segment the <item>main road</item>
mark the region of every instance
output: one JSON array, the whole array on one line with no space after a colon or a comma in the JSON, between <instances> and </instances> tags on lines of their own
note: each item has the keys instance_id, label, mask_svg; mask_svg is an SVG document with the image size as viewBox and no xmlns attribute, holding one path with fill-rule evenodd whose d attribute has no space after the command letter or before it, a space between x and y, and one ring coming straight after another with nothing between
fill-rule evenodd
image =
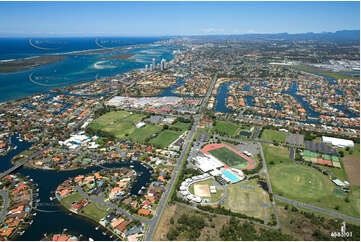
<instances>
[{"instance_id":1,"label":"main road","mask_svg":"<svg viewBox=\"0 0 361 242\"><path fill-rule=\"evenodd\" d=\"M182 152L177 162L176 167L173 173L167 189L165 193L164 193L154 216L152 223L149 224L149 228L147 234L146 232L145 240L148 241L152 240L152 238L156 230L158 224L162 215L163 211L165 208L171 192L179 172L181 169L183 161L185 158L188 149L191 143L193 136L196 131L199 121L200 117L198 116L197 115L194 122L190 132L187 137L187 139L183 146Z\"/></svg>"},{"instance_id":2,"label":"main road","mask_svg":"<svg viewBox=\"0 0 361 242\"><path fill-rule=\"evenodd\" d=\"M192 126L191 130L188 135L186 141L183 145L181 154L177 162L176 167L173 173L167 189L163 195L153 219L149 226L148 232L146 233L145 240L148 241L152 240L154 234L158 225L163 212L165 208L171 192L173 189L174 184L178 175L180 171L184 160L196 130L205 108L211 95L217 79L217 75L215 75L212 80L209 88L203 100L199 109L199 115L194 116L194 122Z\"/></svg>"},{"instance_id":3,"label":"main road","mask_svg":"<svg viewBox=\"0 0 361 242\"><path fill-rule=\"evenodd\" d=\"M322 213L335 217L337 217L342 219L351 221L356 223L360 223L360 220L356 218L341 214L321 208L308 204L307 204L289 199L276 195L274 195L274 198L278 200L292 205L301 207L312 210L318 212Z\"/></svg>"}]
</instances>

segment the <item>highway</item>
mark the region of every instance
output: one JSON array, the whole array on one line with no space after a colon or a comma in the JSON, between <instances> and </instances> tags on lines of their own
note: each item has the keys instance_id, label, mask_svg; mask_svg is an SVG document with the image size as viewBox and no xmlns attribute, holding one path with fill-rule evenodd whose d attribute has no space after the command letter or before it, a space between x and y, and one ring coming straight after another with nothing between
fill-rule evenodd
<instances>
[{"instance_id":1,"label":"highway","mask_svg":"<svg viewBox=\"0 0 361 242\"><path fill-rule=\"evenodd\" d=\"M217 79L217 75L215 75L213 79L205 97L203 100L199 109L200 115L196 115L194 118L194 122L185 142L182 148L182 152L177 162L176 167L173 173L167 189L163 195L160 202L155 215L153 219L153 223L149 224L149 229L145 236L145 240L148 241L152 240L152 239L165 208L171 192L173 188L176 178L182 166L183 161L185 158L188 149L191 143L193 136L195 133L203 112L207 104L214 87Z\"/></svg>"},{"instance_id":2,"label":"highway","mask_svg":"<svg viewBox=\"0 0 361 242\"><path fill-rule=\"evenodd\" d=\"M346 220L352 221L353 222L360 223L360 220L356 218L341 214L331 211L321 208L311 205L296 201L292 200L276 195L274 195L274 198L278 200L292 205L301 207L313 210L313 211L323 213L331 216L340 218Z\"/></svg>"},{"instance_id":3,"label":"highway","mask_svg":"<svg viewBox=\"0 0 361 242\"><path fill-rule=\"evenodd\" d=\"M2 196L3 200L3 206L0 217L0 223L2 223L5 218L6 217L9 204L9 200L8 193L6 190L0 190L0 196Z\"/></svg>"},{"instance_id":4,"label":"highway","mask_svg":"<svg viewBox=\"0 0 361 242\"><path fill-rule=\"evenodd\" d=\"M182 166L182 163L184 159L188 149L191 143L192 139L193 136L196 131L200 118L196 117L190 132L187 137L187 139L183 146L182 152L177 162L176 167L173 173L168 187L166 191L163 195L158 207L155 215L153 219L153 223L149 225L149 229L147 233L146 232L145 240L147 241L151 241L154 234L156 230L158 224L161 218L164 208L165 208L171 192L173 188L176 178Z\"/></svg>"}]
</instances>

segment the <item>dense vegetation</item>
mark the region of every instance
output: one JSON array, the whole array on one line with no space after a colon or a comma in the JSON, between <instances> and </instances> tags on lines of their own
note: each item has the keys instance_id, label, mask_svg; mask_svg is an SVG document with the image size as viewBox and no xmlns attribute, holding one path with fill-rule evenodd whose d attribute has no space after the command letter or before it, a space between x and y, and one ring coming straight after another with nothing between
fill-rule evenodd
<instances>
[{"instance_id":1,"label":"dense vegetation","mask_svg":"<svg viewBox=\"0 0 361 242\"><path fill-rule=\"evenodd\" d=\"M258 233L253 224L248 222L241 224L239 220L234 217L232 217L227 225L224 225L220 233L220 237L224 240L230 240L234 241L243 240L250 241L259 240L263 241L267 240L286 241L295 240L290 235L284 234L279 230L275 230L261 229Z\"/></svg>"},{"instance_id":2,"label":"dense vegetation","mask_svg":"<svg viewBox=\"0 0 361 242\"><path fill-rule=\"evenodd\" d=\"M187 240L195 240L199 238L201 232L200 232L205 226L205 222L203 218L199 216L192 215L182 214L180 218L177 221L177 223L174 228L173 226L171 227L167 234L167 238L170 240L176 240L178 236L182 233L183 233ZM173 219L172 222L174 223Z\"/></svg>"}]
</instances>

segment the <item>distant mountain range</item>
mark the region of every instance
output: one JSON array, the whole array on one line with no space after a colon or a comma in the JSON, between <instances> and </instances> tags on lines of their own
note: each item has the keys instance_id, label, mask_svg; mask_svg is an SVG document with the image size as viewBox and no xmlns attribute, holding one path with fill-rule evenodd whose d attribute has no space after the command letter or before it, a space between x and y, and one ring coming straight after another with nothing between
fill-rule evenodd
<instances>
[{"instance_id":1,"label":"distant mountain range","mask_svg":"<svg viewBox=\"0 0 361 242\"><path fill-rule=\"evenodd\" d=\"M292 34L286 33L264 34L250 34L228 35L209 35L195 36L201 38L210 38L229 37L239 39L262 39L269 40L273 39L282 40L328 40L332 41L355 40L360 40L360 30L339 30L341 31L332 32L312 33L314 32L302 33Z\"/></svg>"}]
</instances>

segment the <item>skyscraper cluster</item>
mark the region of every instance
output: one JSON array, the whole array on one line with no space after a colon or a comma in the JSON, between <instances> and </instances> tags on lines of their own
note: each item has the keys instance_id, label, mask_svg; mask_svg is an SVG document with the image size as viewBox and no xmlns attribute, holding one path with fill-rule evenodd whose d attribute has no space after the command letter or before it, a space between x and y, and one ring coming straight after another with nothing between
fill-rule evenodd
<instances>
[{"instance_id":1,"label":"skyscraper cluster","mask_svg":"<svg viewBox=\"0 0 361 242\"><path fill-rule=\"evenodd\" d=\"M149 66L149 71L153 71L159 68L160 68L161 71L164 71L166 68L166 61L163 57L160 64L156 65L155 61L155 57L154 59L153 57L152 62ZM148 65L145 65L145 71L148 71Z\"/></svg>"}]
</instances>

